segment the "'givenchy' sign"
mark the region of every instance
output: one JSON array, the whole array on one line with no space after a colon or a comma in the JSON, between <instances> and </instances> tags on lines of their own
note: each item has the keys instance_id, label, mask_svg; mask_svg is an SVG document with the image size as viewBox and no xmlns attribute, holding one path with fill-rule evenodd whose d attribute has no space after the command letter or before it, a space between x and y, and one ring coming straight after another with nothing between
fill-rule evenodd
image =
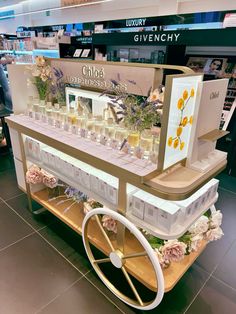
<instances>
[{"instance_id":1,"label":"'givenchy' sign","mask_svg":"<svg viewBox=\"0 0 236 314\"><path fill-rule=\"evenodd\" d=\"M146 42L178 42L180 34L181 33L162 33L160 34L135 34L134 37L134 41L137 42L141 42L139 43Z\"/></svg>"}]
</instances>

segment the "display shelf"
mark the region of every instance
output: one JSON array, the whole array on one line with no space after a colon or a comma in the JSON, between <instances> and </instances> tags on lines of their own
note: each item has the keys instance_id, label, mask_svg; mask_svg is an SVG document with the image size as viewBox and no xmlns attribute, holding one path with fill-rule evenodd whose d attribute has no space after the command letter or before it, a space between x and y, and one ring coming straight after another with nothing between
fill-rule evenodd
<instances>
[{"instance_id":1,"label":"display shelf","mask_svg":"<svg viewBox=\"0 0 236 314\"><path fill-rule=\"evenodd\" d=\"M198 139L204 141L210 141L212 142L217 140L227 135L228 134L230 133L227 131L216 129L199 137Z\"/></svg>"},{"instance_id":2,"label":"display shelf","mask_svg":"<svg viewBox=\"0 0 236 314\"><path fill-rule=\"evenodd\" d=\"M170 200L181 200L189 197L210 179L212 178L224 169L226 165L226 160L219 163L212 169L205 173L185 167L179 164L167 170L160 174L157 173L157 166L135 158L130 158L130 156L122 155L117 151L113 151L106 149L101 145L97 145L93 142L80 138L76 135L72 134L40 122L29 118L23 115L13 116L6 119L9 126L16 130L58 150L112 175L127 183L129 183L147 192L159 197ZM148 175L156 176L150 180L145 180Z\"/></svg>"},{"instance_id":3,"label":"display shelf","mask_svg":"<svg viewBox=\"0 0 236 314\"><path fill-rule=\"evenodd\" d=\"M34 164L43 169L54 176L70 186L71 186L86 194L88 197L93 199L104 205L104 206L108 208L116 211L117 210L117 206L109 202L96 193L88 189L82 185L72 179L65 176L65 175L53 170L47 166L43 163L31 157L27 156L26 155L27 160Z\"/></svg>"},{"instance_id":4,"label":"display shelf","mask_svg":"<svg viewBox=\"0 0 236 314\"><path fill-rule=\"evenodd\" d=\"M166 233L161 230L158 228L151 225L143 220L142 220L135 216L129 211L126 214L127 219L128 219L133 222L136 226L142 228L150 233L155 236L162 239L175 239L179 238L186 232L187 232L191 225L195 223L197 219L199 219L211 206L215 204L218 198L218 193L216 193L216 196L199 210L196 214L191 216L191 219L186 219L184 225L177 225L172 233Z\"/></svg>"},{"instance_id":5,"label":"display shelf","mask_svg":"<svg viewBox=\"0 0 236 314\"><path fill-rule=\"evenodd\" d=\"M75 231L80 234L82 233L82 224L84 216L81 205L77 204L70 209L67 213L63 213L64 209L63 204L59 205L55 205L56 201L48 202L48 196L47 189L31 194L33 199L51 212ZM205 248L207 242L203 241L198 251L185 256L183 260L177 263L172 262L168 269L163 270L165 285L165 292L170 291L176 284ZM140 258L128 259L126 262L128 272L151 290L156 291L157 287L154 270L146 257L138 257ZM89 227L89 239L92 244L106 255L109 255L109 248L104 239L95 220L91 222L91 227ZM128 252L131 254L143 249L130 232L126 232L124 252ZM114 245L116 245L116 241L114 238L112 241Z\"/></svg>"}]
</instances>

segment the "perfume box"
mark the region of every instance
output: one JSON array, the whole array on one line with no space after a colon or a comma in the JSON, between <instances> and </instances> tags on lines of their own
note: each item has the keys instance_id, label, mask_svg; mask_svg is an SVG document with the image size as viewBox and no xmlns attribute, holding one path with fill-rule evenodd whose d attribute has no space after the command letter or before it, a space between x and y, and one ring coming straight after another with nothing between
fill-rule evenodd
<instances>
[{"instance_id":1,"label":"perfume box","mask_svg":"<svg viewBox=\"0 0 236 314\"><path fill-rule=\"evenodd\" d=\"M145 204L144 221L145 221L150 224L156 226L158 225L158 219L160 212L160 208L161 204L165 202L163 199L150 195L146 200Z\"/></svg>"},{"instance_id":2,"label":"perfume box","mask_svg":"<svg viewBox=\"0 0 236 314\"><path fill-rule=\"evenodd\" d=\"M180 224L181 216L181 207L176 204L172 202L168 201L164 201L159 207L157 223L156 227L165 232L169 233L173 231L176 227L176 226Z\"/></svg>"},{"instance_id":3,"label":"perfume box","mask_svg":"<svg viewBox=\"0 0 236 314\"><path fill-rule=\"evenodd\" d=\"M144 219L145 202L147 199L147 193L143 191L140 190L136 192L132 195L131 209L132 215L133 215L138 218L142 220Z\"/></svg>"}]
</instances>

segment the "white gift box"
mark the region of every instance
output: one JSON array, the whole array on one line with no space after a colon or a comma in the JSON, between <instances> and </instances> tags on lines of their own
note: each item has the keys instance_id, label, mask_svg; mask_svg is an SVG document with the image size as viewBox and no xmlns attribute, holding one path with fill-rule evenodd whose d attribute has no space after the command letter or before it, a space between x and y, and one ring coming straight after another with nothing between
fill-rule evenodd
<instances>
[{"instance_id":1,"label":"white gift box","mask_svg":"<svg viewBox=\"0 0 236 314\"><path fill-rule=\"evenodd\" d=\"M172 202L168 201L164 201L159 207L159 213L158 217L157 224L156 226L161 230L168 233L172 232L176 225L180 224L180 221L182 217L181 209L180 206L179 206Z\"/></svg>"},{"instance_id":2,"label":"white gift box","mask_svg":"<svg viewBox=\"0 0 236 314\"><path fill-rule=\"evenodd\" d=\"M214 198L217 192L219 184L219 180L218 180L214 178L215 179L210 180L207 184L204 185L204 188L208 191L207 193L208 197L208 201L209 201Z\"/></svg>"},{"instance_id":3,"label":"white gift box","mask_svg":"<svg viewBox=\"0 0 236 314\"><path fill-rule=\"evenodd\" d=\"M145 201L146 193L143 191L140 190L138 191L132 195L131 211L134 216L138 217L138 218L143 220L144 219Z\"/></svg>"}]
</instances>

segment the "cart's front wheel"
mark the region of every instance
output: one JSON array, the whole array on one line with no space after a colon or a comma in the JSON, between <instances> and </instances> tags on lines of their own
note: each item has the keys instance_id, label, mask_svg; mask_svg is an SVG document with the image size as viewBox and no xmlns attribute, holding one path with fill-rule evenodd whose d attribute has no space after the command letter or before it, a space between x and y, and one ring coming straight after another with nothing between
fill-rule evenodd
<instances>
[{"instance_id":1,"label":"cart's front wheel","mask_svg":"<svg viewBox=\"0 0 236 314\"><path fill-rule=\"evenodd\" d=\"M83 223L83 241L87 255L95 271L106 286L120 299L127 304L135 308L143 310L150 310L156 307L162 300L164 292L164 280L162 271L157 256L144 236L129 220L117 212L104 208L98 208L89 212L85 217ZM153 295L152 300L145 300L137 287L137 282L135 278L136 269L132 269L139 266L142 258L142 263L147 263L152 269L151 273L155 276L157 292ZM89 241L89 228L94 228L95 220L101 237L107 248L106 253L106 257L96 258ZM107 276L104 272L101 266L107 265L109 262L115 269L121 271L129 287L128 292L124 292L117 288L115 286L110 280L113 275L112 273ZM110 236L110 234L104 226L102 219L103 215L107 215L116 221L118 225L118 231L116 236ZM93 226L88 227L92 221Z\"/></svg>"}]
</instances>

